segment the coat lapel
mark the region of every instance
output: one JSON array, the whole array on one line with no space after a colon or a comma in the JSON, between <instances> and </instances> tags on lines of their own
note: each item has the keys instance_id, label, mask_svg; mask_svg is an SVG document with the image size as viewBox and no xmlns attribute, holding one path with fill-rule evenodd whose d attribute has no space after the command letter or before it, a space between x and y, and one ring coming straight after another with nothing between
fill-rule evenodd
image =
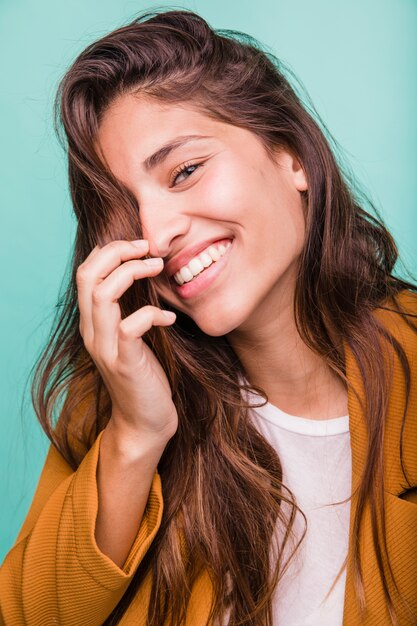
<instances>
[{"instance_id":1,"label":"coat lapel","mask_svg":"<svg viewBox=\"0 0 417 626\"><path fill-rule=\"evenodd\" d=\"M356 362L347 344L345 344L346 364L346 372L348 380L354 386L360 397L356 397L352 389L348 389L348 402L349 424L351 443L352 467L352 494L350 516L349 541L343 621L343 626L356 626L362 623L359 612L359 608L354 587L353 550L355 539L353 531L353 524L357 509L358 501L357 492L366 458L367 438L365 420L360 401L364 396L363 386ZM363 564L363 574L365 581L368 577L366 560ZM380 619L379 624L383 624L380 610L375 617ZM382 606L380 597L377 605Z\"/></svg>"},{"instance_id":2,"label":"coat lapel","mask_svg":"<svg viewBox=\"0 0 417 626\"><path fill-rule=\"evenodd\" d=\"M394 590L394 603L399 616L399 626L412 626L416 625L417 605L417 503L412 499L417 481L417 335L407 327L398 315L380 309L376 314L406 350L411 366L411 391L403 439L403 462L409 477L409 484L405 482L400 460L401 423L405 404L405 385L401 364L395 355L393 361L393 380L385 425L384 446L384 502L386 514L386 526L385 533L389 558L395 578L401 593L408 603L409 609L400 604ZM364 388L358 365L349 348L345 343L346 371L348 380L357 392L358 398L352 390L348 390L348 401L352 462L352 492L345 596L343 626L384 626L392 623L389 614L375 554L373 548L371 519L369 506L365 507L359 541L367 610L364 616L360 614L358 598L354 588L353 547L356 539L353 534L353 523L358 504L357 491L365 464L367 451L367 432L363 408ZM413 312L417 312L417 299L413 295L408 303L407 295L400 297ZM411 487L411 491L404 495L404 491ZM386 358L388 351L380 357Z\"/></svg>"}]
</instances>

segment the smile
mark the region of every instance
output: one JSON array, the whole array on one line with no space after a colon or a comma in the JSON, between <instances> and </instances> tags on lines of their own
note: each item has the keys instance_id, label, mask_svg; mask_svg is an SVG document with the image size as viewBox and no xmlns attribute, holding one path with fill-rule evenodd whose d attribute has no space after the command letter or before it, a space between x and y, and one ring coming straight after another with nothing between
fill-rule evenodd
<instances>
[{"instance_id":1,"label":"smile","mask_svg":"<svg viewBox=\"0 0 417 626\"><path fill-rule=\"evenodd\" d=\"M232 244L231 240L221 240L209 246L198 255L189 261L189 263L181 268L174 276L175 281L179 285L189 282L203 271L221 258Z\"/></svg>"},{"instance_id":2,"label":"smile","mask_svg":"<svg viewBox=\"0 0 417 626\"><path fill-rule=\"evenodd\" d=\"M172 280L175 292L183 299L188 299L196 296L208 288L220 273L226 264L232 247L232 240L231 239L221 240L213 244L191 260L188 264L180 269L172 278Z\"/></svg>"}]
</instances>

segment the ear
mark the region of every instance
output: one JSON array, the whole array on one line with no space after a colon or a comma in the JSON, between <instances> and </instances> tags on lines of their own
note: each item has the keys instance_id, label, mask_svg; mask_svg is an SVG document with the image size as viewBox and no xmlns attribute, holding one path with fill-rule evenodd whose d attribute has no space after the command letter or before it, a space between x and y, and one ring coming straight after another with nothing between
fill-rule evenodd
<instances>
[{"instance_id":1,"label":"ear","mask_svg":"<svg viewBox=\"0 0 417 626\"><path fill-rule=\"evenodd\" d=\"M291 160L291 172L294 184L298 191L306 191L308 188L307 180L303 169L298 158L291 154L289 156Z\"/></svg>"},{"instance_id":2,"label":"ear","mask_svg":"<svg viewBox=\"0 0 417 626\"><path fill-rule=\"evenodd\" d=\"M293 153L286 150L280 152L279 159L281 163L289 173L291 180L295 188L300 192L308 190L308 186L306 176L304 171L298 158Z\"/></svg>"}]
</instances>

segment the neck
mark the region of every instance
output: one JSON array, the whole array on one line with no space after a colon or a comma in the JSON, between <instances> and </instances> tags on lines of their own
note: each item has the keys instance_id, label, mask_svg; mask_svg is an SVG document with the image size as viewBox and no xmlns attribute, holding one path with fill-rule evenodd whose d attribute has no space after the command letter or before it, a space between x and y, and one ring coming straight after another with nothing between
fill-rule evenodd
<instances>
[{"instance_id":1,"label":"neck","mask_svg":"<svg viewBox=\"0 0 417 626\"><path fill-rule=\"evenodd\" d=\"M330 419L347 414L347 392L344 384L323 359L311 350L302 340L295 326L293 307L293 293L288 289L284 289L278 303L275 297L274 307L265 300L262 307L251 319L228 335L228 339L242 364L250 384L261 387L266 393L270 403L275 405L285 412L295 416L313 419Z\"/></svg>"}]
</instances>

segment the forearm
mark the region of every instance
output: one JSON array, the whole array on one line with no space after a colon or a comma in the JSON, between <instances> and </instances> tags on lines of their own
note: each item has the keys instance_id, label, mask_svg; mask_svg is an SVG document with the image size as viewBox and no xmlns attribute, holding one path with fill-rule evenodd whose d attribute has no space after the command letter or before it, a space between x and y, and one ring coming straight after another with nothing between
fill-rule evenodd
<instances>
[{"instance_id":1,"label":"forearm","mask_svg":"<svg viewBox=\"0 0 417 626\"><path fill-rule=\"evenodd\" d=\"M100 550L122 569L140 526L148 498L150 489L157 465L167 443L165 439L158 441L147 441L142 437L138 442L115 433L110 421L100 443L99 460L97 470L98 500L98 512L95 533L96 542Z\"/></svg>"},{"instance_id":2,"label":"forearm","mask_svg":"<svg viewBox=\"0 0 417 626\"><path fill-rule=\"evenodd\" d=\"M104 622L122 597L160 526L163 506L160 478L154 474L147 500L149 504L146 521L138 531L128 557L122 569L98 548L95 533L98 508L97 472L101 439L106 431L102 431L82 461L77 470L73 471L56 449L51 446L30 510L19 535L19 539L8 553L0 569L0 603L3 620L9 626L36 626L55 623L82 626L98 626Z\"/></svg>"}]
</instances>

